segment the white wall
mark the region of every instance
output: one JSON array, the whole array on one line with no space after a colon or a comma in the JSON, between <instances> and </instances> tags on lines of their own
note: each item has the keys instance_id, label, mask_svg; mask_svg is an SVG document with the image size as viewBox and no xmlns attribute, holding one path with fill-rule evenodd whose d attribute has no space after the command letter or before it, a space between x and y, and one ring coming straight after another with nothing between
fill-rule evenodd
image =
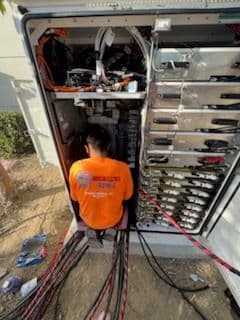
<instances>
[{"instance_id":1,"label":"white wall","mask_svg":"<svg viewBox=\"0 0 240 320\"><path fill-rule=\"evenodd\" d=\"M22 38L19 18L22 17L18 13L16 5L10 3L5 0L5 5L7 10L3 16L0 13L0 111L20 111L19 108L14 89L13 89L11 81L15 79L19 78L19 73L22 73L21 62L25 55L24 48L22 42Z\"/></svg>"}]
</instances>

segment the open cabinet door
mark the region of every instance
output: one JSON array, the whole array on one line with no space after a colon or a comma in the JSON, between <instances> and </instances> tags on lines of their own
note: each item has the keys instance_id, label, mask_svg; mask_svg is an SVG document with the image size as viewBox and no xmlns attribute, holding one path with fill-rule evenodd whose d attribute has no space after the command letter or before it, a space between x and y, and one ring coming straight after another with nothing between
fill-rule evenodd
<instances>
[{"instance_id":1,"label":"open cabinet door","mask_svg":"<svg viewBox=\"0 0 240 320\"><path fill-rule=\"evenodd\" d=\"M30 70L31 67L26 58L23 67L29 71L29 79L16 79L12 80L12 84L15 90L16 94L17 100L26 123L28 129L27 132L31 137L35 150L42 165L51 164L58 165L59 161L57 157L57 153L45 110L45 107L41 98L40 92L35 81L32 70Z\"/></svg>"},{"instance_id":2,"label":"open cabinet door","mask_svg":"<svg viewBox=\"0 0 240 320\"><path fill-rule=\"evenodd\" d=\"M0 57L1 63L0 69L1 91L5 97L6 96L10 95L16 99L19 107L24 117L28 129L26 133L31 136L37 154L42 165L49 163L52 164L58 165L58 160L53 138L51 132L47 116L37 81L33 70L33 66L26 52L21 31L21 17L17 9L15 4L6 3L6 11L4 15L0 20L0 41L5 44L1 49ZM9 39L6 42L6 31L9 35Z\"/></svg>"},{"instance_id":3,"label":"open cabinet door","mask_svg":"<svg viewBox=\"0 0 240 320\"><path fill-rule=\"evenodd\" d=\"M202 236L208 244L208 246L213 252L235 268L240 270L240 176L238 173L233 179L227 191L223 197L207 227L207 229ZM232 273L225 268L218 265L218 267L227 284L240 307L240 277Z\"/></svg>"}]
</instances>

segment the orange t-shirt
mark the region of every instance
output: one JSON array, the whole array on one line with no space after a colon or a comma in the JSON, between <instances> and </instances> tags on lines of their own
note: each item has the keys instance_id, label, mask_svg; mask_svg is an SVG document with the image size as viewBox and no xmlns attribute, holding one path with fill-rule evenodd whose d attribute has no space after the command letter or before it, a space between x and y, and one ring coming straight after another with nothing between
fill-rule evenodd
<instances>
[{"instance_id":1,"label":"orange t-shirt","mask_svg":"<svg viewBox=\"0 0 240 320\"><path fill-rule=\"evenodd\" d=\"M70 170L69 180L70 186L71 197L74 201L78 201L80 206L80 216L89 227L96 229L104 229L115 226L121 219L123 212L122 201L127 200L132 196L133 190L133 184L130 170L127 165L123 162L107 158L89 158L77 161L73 164Z\"/></svg>"}]
</instances>

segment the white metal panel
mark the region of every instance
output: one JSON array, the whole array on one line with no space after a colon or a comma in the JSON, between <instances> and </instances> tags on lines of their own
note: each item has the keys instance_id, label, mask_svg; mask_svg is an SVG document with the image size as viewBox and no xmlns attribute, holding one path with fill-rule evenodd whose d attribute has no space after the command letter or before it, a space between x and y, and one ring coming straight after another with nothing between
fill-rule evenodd
<instances>
[{"instance_id":1,"label":"white metal panel","mask_svg":"<svg viewBox=\"0 0 240 320\"><path fill-rule=\"evenodd\" d=\"M33 76L33 72L31 69L31 65L29 59L25 56L21 56L23 57L17 57L11 58L13 57L7 57L3 59L0 58L0 73L5 74L5 76L9 78L11 80L17 78L15 79L28 80L33 80L34 74Z\"/></svg>"},{"instance_id":2,"label":"white metal panel","mask_svg":"<svg viewBox=\"0 0 240 320\"><path fill-rule=\"evenodd\" d=\"M12 87L11 82L12 77L16 75L16 64L15 58L20 58L25 56L25 51L23 46L22 39L20 33L20 27L16 20L17 15L15 11L16 6L10 6L8 2L5 3L6 8L6 12L0 16L0 44L1 42L0 59L0 111L20 111L14 90Z\"/></svg>"},{"instance_id":3,"label":"white metal panel","mask_svg":"<svg viewBox=\"0 0 240 320\"><path fill-rule=\"evenodd\" d=\"M223 211L223 212L219 220L207 238L209 244L211 249L228 263L240 270L240 216L239 212L240 194L240 177L238 174L233 181L230 187L223 198L217 210L215 211ZM238 304L240 305L240 277L232 273L223 267L219 266L219 269L228 285Z\"/></svg>"},{"instance_id":4,"label":"white metal panel","mask_svg":"<svg viewBox=\"0 0 240 320\"><path fill-rule=\"evenodd\" d=\"M0 93L1 95L0 110L17 109L19 106L28 128L28 131L33 141L35 149L42 164L51 163L57 165L59 164L55 147L39 89L37 85L32 65L26 53L20 26L20 17L15 4L11 5L6 1L6 12L0 20L0 40L1 44L0 57Z\"/></svg>"},{"instance_id":5,"label":"white metal panel","mask_svg":"<svg viewBox=\"0 0 240 320\"><path fill-rule=\"evenodd\" d=\"M38 155L40 161L42 165L51 163L52 164L59 165L59 162L53 138L42 101L40 97L40 93L36 84L33 79L29 80L22 80L16 79L12 81L15 88L19 105L24 117L26 124L27 124L28 132L31 137L36 151Z\"/></svg>"},{"instance_id":6,"label":"white metal panel","mask_svg":"<svg viewBox=\"0 0 240 320\"><path fill-rule=\"evenodd\" d=\"M1 96L0 103L0 112L4 111L9 111L20 112L20 111L16 97L16 95L11 83L10 78L9 76L0 72L0 98Z\"/></svg>"},{"instance_id":7,"label":"white metal panel","mask_svg":"<svg viewBox=\"0 0 240 320\"><path fill-rule=\"evenodd\" d=\"M4 4L6 8L6 12L0 16L0 44L1 42L0 58L8 57L6 58L14 57L18 57L25 56L25 51L22 40L21 29L19 18L20 16L15 5L10 6L6 0ZM2 60L1 59L0 64L2 64Z\"/></svg>"},{"instance_id":8,"label":"white metal panel","mask_svg":"<svg viewBox=\"0 0 240 320\"><path fill-rule=\"evenodd\" d=\"M180 9L196 9L219 8L235 8L240 6L239 1L235 0L127 0L113 0L109 1L103 0L90 0L86 1L86 0L79 1L75 0L71 0L67 2L62 0L55 0L50 2L46 0L37 1L31 0L18 0L17 2L22 5L28 8L32 12L48 12L52 11L57 12L71 12L79 10L83 11L92 10L140 10L153 9L157 10Z\"/></svg>"}]
</instances>

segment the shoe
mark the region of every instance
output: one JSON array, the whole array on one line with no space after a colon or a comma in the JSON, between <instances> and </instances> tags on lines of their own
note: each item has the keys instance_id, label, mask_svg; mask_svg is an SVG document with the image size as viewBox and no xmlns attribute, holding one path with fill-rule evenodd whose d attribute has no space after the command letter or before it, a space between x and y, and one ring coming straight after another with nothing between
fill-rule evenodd
<instances>
[{"instance_id":1,"label":"shoe","mask_svg":"<svg viewBox=\"0 0 240 320\"><path fill-rule=\"evenodd\" d=\"M104 233L102 238L104 239L102 240L110 241L114 241L116 234L116 230L112 228L108 229L106 229Z\"/></svg>"},{"instance_id":2,"label":"shoe","mask_svg":"<svg viewBox=\"0 0 240 320\"><path fill-rule=\"evenodd\" d=\"M90 248L103 248L102 240L101 239L97 231L93 229L88 228L85 233L88 240L88 244Z\"/></svg>"}]
</instances>

